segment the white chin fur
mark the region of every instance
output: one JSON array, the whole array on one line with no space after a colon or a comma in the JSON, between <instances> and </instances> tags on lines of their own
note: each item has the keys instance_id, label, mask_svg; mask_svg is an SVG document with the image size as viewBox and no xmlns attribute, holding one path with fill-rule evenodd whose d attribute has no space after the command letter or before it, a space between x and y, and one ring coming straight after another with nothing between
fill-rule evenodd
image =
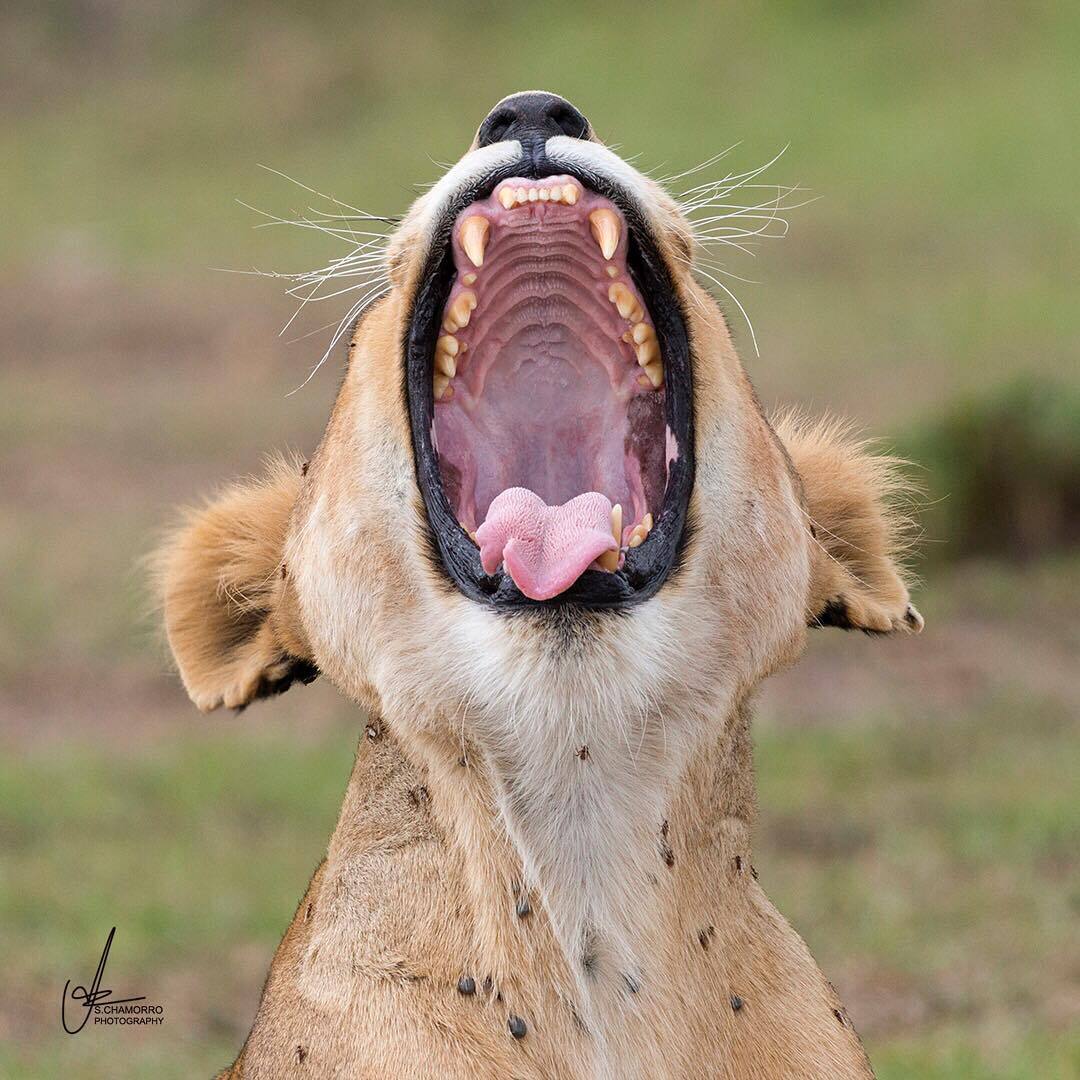
<instances>
[{"instance_id":1,"label":"white chin fur","mask_svg":"<svg viewBox=\"0 0 1080 1080\"><path fill-rule=\"evenodd\" d=\"M557 630L538 634L536 625L503 618L469 601L459 605L453 620L454 658L442 667L453 697L468 702L465 724L490 763L502 819L524 866L527 883L540 892L577 984L583 1013L598 1042L598 1076L619 1052L605 1042L615 1034L609 1024L628 980L650 980L649 957L640 940L641 924L654 918L649 899L658 892L648 881L659 865L659 835L672 789L702 733L699 705L685 683L686 643L709 624L705 607L685 594L648 602L621 616L580 623L571 638ZM586 977L582 961L587 949L595 959L590 977ZM708 655L692 657L701 671L709 668ZM700 634L702 654L711 634ZM587 745L587 761L578 752Z\"/></svg>"}]
</instances>

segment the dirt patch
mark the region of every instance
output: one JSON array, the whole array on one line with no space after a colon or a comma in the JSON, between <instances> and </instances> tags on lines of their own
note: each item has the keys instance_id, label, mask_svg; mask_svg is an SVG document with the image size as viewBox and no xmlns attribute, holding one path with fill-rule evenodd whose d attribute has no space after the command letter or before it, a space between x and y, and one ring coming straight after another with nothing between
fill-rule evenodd
<instances>
[{"instance_id":1,"label":"dirt patch","mask_svg":"<svg viewBox=\"0 0 1080 1080\"><path fill-rule=\"evenodd\" d=\"M849 1011L854 1026L865 1039L913 1031L931 1024L947 1007L941 998L940 989L931 983L920 983L905 973L884 968L868 959L861 962L849 962L833 975L834 985Z\"/></svg>"},{"instance_id":2,"label":"dirt patch","mask_svg":"<svg viewBox=\"0 0 1080 1080\"><path fill-rule=\"evenodd\" d=\"M1074 676L1080 665L1080 638L1077 634L1070 583L1075 572L1072 562L1065 562L1056 574L1045 567L1019 567L1008 570L989 565L972 565L939 572L923 591L943 597L928 608L926 630L920 636L878 639L826 630L812 632L808 652L796 666L770 680L762 691L759 714L780 723L836 725L850 724L891 715L913 717L969 707L996 695L1009 695L1058 706L1074 715L1080 712L1080 682Z\"/></svg>"},{"instance_id":3,"label":"dirt patch","mask_svg":"<svg viewBox=\"0 0 1080 1080\"><path fill-rule=\"evenodd\" d=\"M68 667L61 670L28 670L17 686L0 691L0 747L9 750L86 739L132 753L154 741L174 739L179 732L196 735L225 727L236 731L255 726L260 732L277 727L300 739L316 739L344 723L355 722L359 732L363 713L344 699L324 680L261 703L258 709L237 713L228 709L201 715L190 703L179 680L163 661L158 671L137 663L101 669Z\"/></svg>"}]
</instances>

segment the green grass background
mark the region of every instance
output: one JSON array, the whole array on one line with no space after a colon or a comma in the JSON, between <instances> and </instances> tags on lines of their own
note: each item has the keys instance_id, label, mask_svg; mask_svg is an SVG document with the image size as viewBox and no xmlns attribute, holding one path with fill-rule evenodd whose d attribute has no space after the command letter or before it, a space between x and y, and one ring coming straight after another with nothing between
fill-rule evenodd
<instances>
[{"instance_id":1,"label":"green grass background","mask_svg":"<svg viewBox=\"0 0 1080 1080\"><path fill-rule=\"evenodd\" d=\"M233 1057L250 1022L269 957L333 828L361 719L320 683L238 717L196 717L168 671L136 564L171 511L279 447L313 448L333 396L340 357L289 398L325 345L326 331L290 343L276 334L293 309L276 284L213 272L210 267L304 270L340 253L325 236L265 228L236 199L287 217L306 208L308 196L262 163L373 212L398 213L464 149L489 106L511 90L542 86L569 96L622 153L656 174L676 173L734 145L718 170L744 171L788 150L763 179L804 185L822 198L792 214L790 236L725 259L758 333L758 356L737 311L725 304L763 401L845 413L919 459L927 496L921 605L929 628L919 642L866 642L838 634L817 635L803 664L764 691L756 738L762 813L755 858L763 883L840 988L882 1077L1066 1078L1080 1074L1075 779L1080 758L1076 535L1064 492L1075 487L1079 380L1076 287L1080 8L1071 3L830 3L472 6L240 3L80 2L5 5L0 83L0 286L0 886L0 1076L156 1077L206 1075ZM152 1031L59 1032L62 983L91 969L113 924L112 980L165 1004L167 1025ZM969 538L1014 534L1008 514L986 517L981 461L1000 443L1039 450L1006 454L1000 502L1029 521L1030 503L1003 493L1047 489L1054 551ZM1043 388L1019 435L978 402L1009 400L1018 379ZM330 304L286 336L312 331L342 313Z\"/></svg>"}]
</instances>

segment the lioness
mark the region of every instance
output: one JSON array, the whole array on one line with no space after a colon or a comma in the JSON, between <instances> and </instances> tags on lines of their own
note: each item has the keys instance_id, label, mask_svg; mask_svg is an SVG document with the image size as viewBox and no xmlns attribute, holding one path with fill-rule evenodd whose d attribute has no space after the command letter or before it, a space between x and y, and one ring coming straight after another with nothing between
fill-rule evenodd
<instances>
[{"instance_id":1,"label":"lioness","mask_svg":"<svg viewBox=\"0 0 1080 1080\"><path fill-rule=\"evenodd\" d=\"M769 424L741 367L720 309L693 278L694 237L675 199L601 143L580 111L554 94L530 91L502 100L482 123L470 149L408 212L388 247L389 291L356 325L337 403L309 467L280 463L190 516L161 552L161 585L168 636L186 688L198 708L238 707L324 673L368 715L337 829L273 961L252 1030L229 1077L587 1078L866 1077L872 1072L845 1011L802 942L763 894L750 861L755 798L749 726L754 687L803 650L808 624L887 634L922 629L897 568L891 468L827 425Z\"/></svg>"}]
</instances>

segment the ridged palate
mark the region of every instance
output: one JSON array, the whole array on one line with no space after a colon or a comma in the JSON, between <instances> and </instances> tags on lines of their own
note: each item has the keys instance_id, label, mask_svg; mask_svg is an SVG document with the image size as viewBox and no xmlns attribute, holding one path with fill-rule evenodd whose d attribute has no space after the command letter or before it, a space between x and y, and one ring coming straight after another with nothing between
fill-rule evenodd
<instances>
[{"instance_id":1,"label":"ridged palate","mask_svg":"<svg viewBox=\"0 0 1080 1080\"><path fill-rule=\"evenodd\" d=\"M462 524L471 536L497 493L516 485L532 490L549 503L564 502L589 489L604 493L612 503L612 529L620 548L643 542L653 523L649 507L661 500L667 472L663 455L649 454L643 468L639 447L664 444L663 367L655 330L626 266L626 229L620 213L609 203L568 177L541 182L503 182L490 197L463 210L454 227L453 252L458 272L445 305L442 330L432 363L436 405L433 431L446 491ZM618 549L598 559L600 567L614 571L622 560ZM643 396L660 398L653 408L631 408L631 401Z\"/></svg>"}]
</instances>

